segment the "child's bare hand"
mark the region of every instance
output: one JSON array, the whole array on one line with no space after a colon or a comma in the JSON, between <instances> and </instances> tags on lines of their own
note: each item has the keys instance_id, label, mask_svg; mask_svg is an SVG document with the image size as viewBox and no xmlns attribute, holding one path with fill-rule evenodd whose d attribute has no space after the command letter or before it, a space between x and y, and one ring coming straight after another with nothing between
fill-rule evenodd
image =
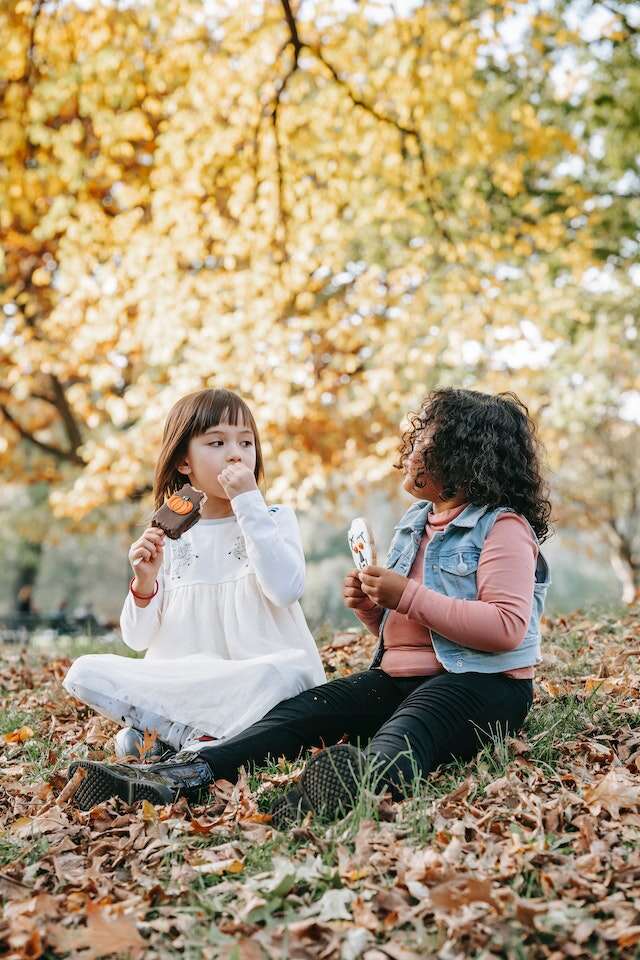
<instances>
[{"instance_id":1,"label":"child's bare hand","mask_svg":"<svg viewBox=\"0 0 640 960\"><path fill-rule=\"evenodd\" d=\"M139 583L153 585L163 560L163 548L165 540L165 533L157 527L150 526L143 532L142 536L131 545L128 556L129 561Z\"/></svg>"},{"instance_id":2,"label":"child's bare hand","mask_svg":"<svg viewBox=\"0 0 640 960\"><path fill-rule=\"evenodd\" d=\"M218 480L227 496L231 500L240 493L247 492L258 488L253 472L244 463L233 463L226 466L218 476Z\"/></svg>"},{"instance_id":3,"label":"child's bare hand","mask_svg":"<svg viewBox=\"0 0 640 960\"><path fill-rule=\"evenodd\" d=\"M346 607L353 609L368 609L372 607L372 603L362 589L361 583L357 571L354 570L346 575L343 586L343 597Z\"/></svg>"},{"instance_id":4,"label":"child's bare hand","mask_svg":"<svg viewBox=\"0 0 640 960\"><path fill-rule=\"evenodd\" d=\"M363 591L369 599L378 605L391 610L395 610L399 604L407 584L409 582L407 578L386 568L378 566L368 566L358 573Z\"/></svg>"}]
</instances>

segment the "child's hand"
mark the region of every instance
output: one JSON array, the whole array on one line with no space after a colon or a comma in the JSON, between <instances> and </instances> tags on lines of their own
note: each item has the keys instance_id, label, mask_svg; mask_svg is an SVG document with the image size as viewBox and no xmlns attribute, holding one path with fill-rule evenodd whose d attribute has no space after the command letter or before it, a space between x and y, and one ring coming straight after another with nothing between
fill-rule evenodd
<instances>
[{"instance_id":1,"label":"child's hand","mask_svg":"<svg viewBox=\"0 0 640 960\"><path fill-rule=\"evenodd\" d=\"M368 566L358 573L361 583L363 592L375 603L387 609L396 609L399 603L409 579L386 568L378 566Z\"/></svg>"},{"instance_id":2,"label":"child's hand","mask_svg":"<svg viewBox=\"0 0 640 960\"><path fill-rule=\"evenodd\" d=\"M359 578L358 571L354 570L346 575L343 586L343 598L346 606L351 609L370 609L375 606L363 591Z\"/></svg>"},{"instance_id":3,"label":"child's hand","mask_svg":"<svg viewBox=\"0 0 640 960\"><path fill-rule=\"evenodd\" d=\"M163 548L165 540L165 533L157 527L150 526L144 532L141 537L132 544L129 551L128 558L137 580L140 586L148 585L153 586L163 559ZM135 563L136 559L140 562Z\"/></svg>"},{"instance_id":4,"label":"child's hand","mask_svg":"<svg viewBox=\"0 0 640 960\"><path fill-rule=\"evenodd\" d=\"M232 463L223 469L217 478L230 500L241 493L248 492L257 488L255 477L253 473L245 464L239 463Z\"/></svg>"}]
</instances>

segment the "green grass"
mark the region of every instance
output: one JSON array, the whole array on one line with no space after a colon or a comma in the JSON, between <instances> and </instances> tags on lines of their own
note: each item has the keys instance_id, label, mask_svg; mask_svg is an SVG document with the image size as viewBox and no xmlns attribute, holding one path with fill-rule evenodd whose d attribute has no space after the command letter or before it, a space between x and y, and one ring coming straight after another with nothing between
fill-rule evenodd
<instances>
[{"instance_id":1,"label":"green grass","mask_svg":"<svg viewBox=\"0 0 640 960\"><path fill-rule=\"evenodd\" d=\"M34 737L20 744L21 756L28 766L25 776L26 782L38 782L48 779L60 770L66 767L71 759L87 753L85 745L73 745L62 748L57 737L42 736L39 732L44 722L44 713L38 710L26 711L8 709L0 712L0 735L11 732L24 726L30 727L34 733ZM7 749L11 749L11 745L7 745Z\"/></svg>"},{"instance_id":2,"label":"green grass","mask_svg":"<svg viewBox=\"0 0 640 960\"><path fill-rule=\"evenodd\" d=\"M28 726L35 730L41 721L42 713L35 711L30 712L9 708L4 710L0 710L0 736L13 731L21 727Z\"/></svg>"},{"instance_id":3,"label":"green grass","mask_svg":"<svg viewBox=\"0 0 640 960\"><path fill-rule=\"evenodd\" d=\"M0 868L21 861L28 865L40 860L46 853L48 849L48 843L46 839L42 837L35 840L21 839L11 839L5 836L0 836Z\"/></svg>"},{"instance_id":4,"label":"green grass","mask_svg":"<svg viewBox=\"0 0 640 960\"><path fill-rule=\"evenodd\" d=\"M106 641L90 635L73 637L64 637L60 642L56 642L56 653L74 660L83 655L90 654L112 654L140 660L144 656L144 652L135 651L130 648L118 637Z\"/></svg>"},{"instance_id":5,"label":"green grass","mask_svg":"<svg viewBox=\"0 0 640 960\"><path fill-rule=\"evenodd\" d=\"M588 732L591 737L615 733L621 726L629 724L633 726L640 723L640 718L618 712L615 701L608 699L594 689L587 697L571 694L553 699L542 706L536 706L530 712L525 723L524 730L531 745L530 757L538 763L554 770L562 754L565 742L573 739L581 733Z\"/></svg>"}]
</instances>

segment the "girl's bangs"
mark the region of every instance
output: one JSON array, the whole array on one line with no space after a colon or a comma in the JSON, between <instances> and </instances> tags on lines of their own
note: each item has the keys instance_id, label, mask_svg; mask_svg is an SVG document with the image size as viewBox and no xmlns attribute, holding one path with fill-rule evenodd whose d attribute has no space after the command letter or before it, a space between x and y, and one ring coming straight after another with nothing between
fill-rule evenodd
<instances>
[{"instance_id":1,"label":"girl's bangs","mask_svg":"<svg viewBox=\"0 0 640 960\"><path fill-rule=\"evenodd\" d=\"M253 430L253 418L245 402L235 394L221 391L216 391L212 394L208 392L201 398L194 411L190 433L190 438L200 436L213 427L223 422L236 426L241 421Z\"/></svg>"}]
</instances>

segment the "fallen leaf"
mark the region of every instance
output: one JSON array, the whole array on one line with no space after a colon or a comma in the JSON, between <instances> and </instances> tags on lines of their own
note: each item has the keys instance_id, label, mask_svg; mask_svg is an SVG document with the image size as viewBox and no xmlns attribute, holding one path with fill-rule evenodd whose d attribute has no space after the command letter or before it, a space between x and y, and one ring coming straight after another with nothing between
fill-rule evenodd
<instances>
[{"instance_id":1,"label":"fallen leaf","mask_svg":"<svg viewBox=\"0 0 640 960\"><path fill-rule=\"evenodd\" d=\"M449 913L464 905L478 901L487 903L499 910L500 906L493 896L492 889L492 883L490 879L478 879L472 876L462 876L450 880L431 888L431 902L436 910Z\"/></svg>"},{"instance_id":2,"label":"fallen leaf","mask_svg":"<svg viewBox=\"0 0 640 960\"><path fill-rule=\"evenodd\" d=\"M80 785L87 775L87 769L80 767L78 767L59 795L56 801L57 805L60 805L66 802L73 797L79 788Z\"/></svg>"},{"instance_id":3,"label":"fallen leaf","mask_svg":"<svg viewBox=\"0 0 640 960\"><path fill-rule=\"evenodd\" d=\"M151 730L145 729L144 732L142 745L140 749L140 761L144 762L145 758L154 747L158 738L157 730Z\"/></svg>"},{"instance_id":4,"label":"fallen leaf","mask_svg":"<svg viewBox=\"0 0 640 960\"><path fill-rule=\"evenodd\" d=\"M640 806L640 776L631 774L624 766L610 770L595 786L585 788L583 796L584 801L593 813L597 814L604 808L613 818L618 819L621 808L632 809Z\"/></svg>"},{"instance_id":5,"label":"fallen leaf","mask_svg":"<svg viewBox=\"0 0 640 960\"><path fill-rule=\"evenodd\" d=\"M124 953L128 951L134 956L140 956L147 947L147 943L140 935L133 917L123 915L109 916L104 909L89 901L87 905L87 923L85 927L67 928L59 924L49 930L49 942L59 951L69 952L79 960L91 960L112 954Z\"/></svg>"},{"instance_id":6,"label":"fallen leaf","mask_svg":"<svg viewBox=\"0 0 640 960\"><path fill-rule=\"evenodd\" d=\"M23 743L35 736L33 729L28 726L23 726L19 728L3 735L2 736L3 741L8 744Z\"/></svg>"},{"instance_id":7,"label":"fallen leaf","mask_svg":"<svg viewBox=\"0 0 640 960\"><path fill-rule=\"evenodd\" d=\"M226 873L235 874L242 872L244 868L244 862L235 858L199 863L193 861L191 865L198 873L206 875L222 875Z\"/></svg>"},{"instance_id":8,"label":"fallen leaf","mask_svg":"<svg viewBox=\"0 0 640 960\"><path fill-rule=\"evenodd\" d=\"M157 807L145 798L142 803L142 817L145 822L157 822L159 819L159 815Z\"/></svg>"},{"instance_id":9,"label":"fallen leaf","mask_svg":"<svg viewBox=\"0 0 640 960\"><path fill-rule=\"evenodd\" d=\"M340 919L351 920L352 916L348 907L354 898L356 893L348 889L333 889L325 892L319 900L312 904L301 914L306 917L315 916L321 921L340 920Z\"/></svg>"}]
</instances>

